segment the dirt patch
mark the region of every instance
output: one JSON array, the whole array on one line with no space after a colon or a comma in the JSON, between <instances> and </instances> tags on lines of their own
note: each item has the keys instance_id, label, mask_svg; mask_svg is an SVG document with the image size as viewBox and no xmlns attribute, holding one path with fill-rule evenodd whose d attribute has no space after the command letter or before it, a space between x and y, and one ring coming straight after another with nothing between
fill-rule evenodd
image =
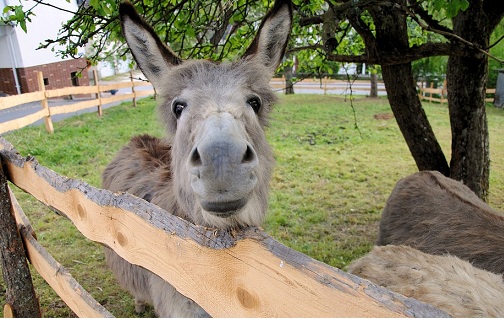
<instances>
[{"instance_id":1,"label":"dirt patch","mask_svg":"<svg viewBox=\"0 0 504 319\"><path fill-rule=\"evenodd\" d=\"M391 113L378 113L372 116L378 120L388 120L394 118L394 115Z\"/></svg>"}]
</instances>

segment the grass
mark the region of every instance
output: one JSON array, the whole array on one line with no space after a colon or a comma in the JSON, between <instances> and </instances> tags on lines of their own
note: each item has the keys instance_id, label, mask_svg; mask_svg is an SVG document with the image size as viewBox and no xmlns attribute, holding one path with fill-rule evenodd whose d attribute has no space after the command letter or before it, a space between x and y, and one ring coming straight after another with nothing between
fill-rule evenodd
<instances>
[{"instance_id":1,"label":"grass","mask_svg":"<svg viewBox=\"0 0 504 319\"><path fill-rule=\"evenodd\" d=\"M399 179L416 171L416 167L394 119L390 118L391 112L386 99L357 98L351 103L338 96L310 95L284 96L272 114L271 126L267 131L267 137L274 150L277 163L271 185L269 214L264 228L268 233L286 245L333 266L344 269L348 263L369 251L376 238L380 213L391 190ZM133 134L148 133L162 137L163 131L155 119L154 100L144 98L136 109L127 104L105 110L103 118L97 118L95 114L84 114L55 124L55 133L49 136L42 127L30 127L4 135L22 154L35 156L41 164L69 177L81 179L95 186L100 187L100 174L117 151ZM29 195L16 190L16 196L33 224L40 242L60 261L93 296L117 317L129 317L133 315L133 302L130 296L117 286L111 273L106 267L100 246L85 239L68 220L56 215ZM491 154L492 158L489 203L497 209L504 210L504 143L503 139L504 115L502 110L488 107ZM435 104L423 104L445 153L449 156L451 140L447 107ZM39 277L35 276L37 290L45 317L71 317L74 315Z\"/></svg>"}]
</instances>

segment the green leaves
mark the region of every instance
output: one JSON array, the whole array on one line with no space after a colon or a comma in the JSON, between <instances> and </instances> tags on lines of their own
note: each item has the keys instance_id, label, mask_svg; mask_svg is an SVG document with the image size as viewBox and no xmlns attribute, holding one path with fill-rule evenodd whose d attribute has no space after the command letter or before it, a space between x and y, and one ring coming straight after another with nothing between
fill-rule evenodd
<instances>
[{"instance_id":1,"label":"green leaves","mask_svg":"<svg viewBox=\"0 0 504 319\"><path fill-rule=\"evenodd\" d=\"M6 24L13 23L21 27L26 34L27 28L26 22L32 22L30 17L36 15L30 10L25 12L22 5L16 5L14 6L6 6L3 11L3 13L7 17L1 17L0 20L2 24Z\"/></svg>"},{"instance_id":2,"label":"green leaves","mask_svg":"<svg viewBox=\"0 0 504 319\"><path fill-rule=\"evenodd\" d=\"M444 11L445 14L447 18L452 18L457 15L460 11L465 11L469 6L469 1L467 0L432 0L431 3L432 8L436 11L440 12Z\"/></svg>"},{"instance_id":3,"label":"green leaves","mask_svg":"<svg viewBox=\"0 0 504 319\"><path fill-rule=\"evenodd\" d=\"M162 40L183 58L205 58L220 61L241 55L246 49L253 38L261 20L268 8L272 6L274 0L221 0L217 1L201 0L130 0L141 14L153 27ZM332 61L344 56L340 61L352 61L351 57L368 55L374 47L367 48L362 36L367 32L367 42L376 35L374 22L367 10L372 5L387 7L382 1L366 0L329 1L324 0L304 1L295 0L294 22L289 50L298 57L299 65L298 69L313 74L335 74L340 68L341 63ZM118 19L118 0L88 0L86 5L81 5L77 13L63 25L58 34L52 35L39 47L54 49L61 57L77 57L80 48L86 47L86 57L93 62L109 59L119 59L127 54L127 47L121 44L123 40ZM414 13L416 7L425 10L435 21L448 28L451 26L450 18L469 7L469 0L416 0L406 2L407 9ZM416 18L408 17L408 33L410 47L419 46L427 42L438 42L447 41L443 37L428 31L417 23ZM23 12L23 5L22 1L19 5L5 7L3 22L18 24L26 33L28 21L30 23L31 9ZM48 0L40 0L38 6L52 3Z\"/></svg>"}]
</instances>

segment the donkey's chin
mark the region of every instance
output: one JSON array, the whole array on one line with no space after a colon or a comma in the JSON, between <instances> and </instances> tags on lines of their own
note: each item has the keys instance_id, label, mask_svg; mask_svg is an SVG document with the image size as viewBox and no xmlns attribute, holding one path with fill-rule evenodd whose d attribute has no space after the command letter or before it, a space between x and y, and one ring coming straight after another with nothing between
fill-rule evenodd
<instances>
[{"instance_id":1,"label":"donkey's chin","mask_svg":"<svg viewBox=\"0 0 504 319\"><path fill-rule=\"evenodd\" d=\"M230 201L214 202L201 200L200 203L203 210L213 215L218 217L225 218L232 216L239 212L247 203L247 198L241 198L241 199Z\"/></svg>"}]
</instances>

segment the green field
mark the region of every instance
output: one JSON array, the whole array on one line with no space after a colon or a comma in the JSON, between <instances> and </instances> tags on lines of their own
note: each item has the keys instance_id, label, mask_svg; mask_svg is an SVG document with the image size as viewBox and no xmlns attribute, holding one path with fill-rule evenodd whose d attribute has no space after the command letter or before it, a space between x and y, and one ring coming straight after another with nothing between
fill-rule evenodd
<instances>
[{"instance_id":1,"label":"green field","mask_svg":"<svg viewBox=\"0 0 504 319\"><path fill-rule=\"evenodd\" d=\"M264 228L271 235L286 245L328 264L344 269L348 263L369 251L377 235L379 218L386 200L397 180L416 171L416 167L393 117L386 99L355 98L352 104L341 96L319 95L284 95L272 113L271 125L266 133L275 153L276 166L271 185L269 214ZM54 124L55 134L47 134L43 126L26 128L4 135L23 156L32 155L43 165L62 175L83 180L94 186L100 187L100 174L114 155L133 135L144 133L162 136L163 132L155 117L155 101L150 98L138 101L138 108L133 108L129 102L106 110L100 119L94 113L74 117ZM72 274L93 296L117 317L134 316L132 299L116 285L113 277L104 264L101 246L84 239L67 219L59 216L22 191L16 190L16 196L33 224L39 240ZM494 208L504 211L504 111L490 106L487 108L490 134L491 172L489 202ZM449 156L451 138L447 106L425 103L424 107L444 151ZM72 313L39 276L34 276L44 317L73 317Z\"/></svg>"}]
</instances>

